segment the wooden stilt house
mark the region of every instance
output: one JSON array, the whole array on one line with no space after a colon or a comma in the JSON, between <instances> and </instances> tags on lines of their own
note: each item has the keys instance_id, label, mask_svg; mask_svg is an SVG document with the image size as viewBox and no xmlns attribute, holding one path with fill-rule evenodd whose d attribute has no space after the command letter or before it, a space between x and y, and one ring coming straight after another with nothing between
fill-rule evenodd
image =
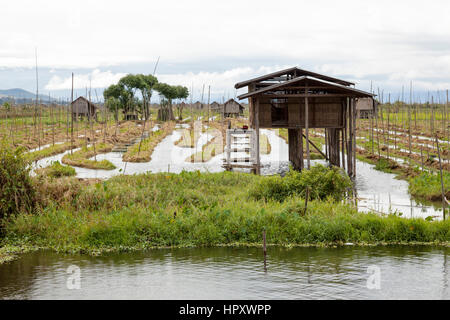
<instances>
[{"instance_id":1,"label":"wooden stilt house","mask_svg":"<svg viewBox=\"0 0 450 320\"><path fill-rule=\"evenodd\" d=\"M72 116L75 122L79 119L77 118L82 118L87 117L88 120L95 119L96 121L96 114L98 107L91 102L87 99L81 96L80 97L73 101L72 104Z\"/></svg>"},{"instance_id":2,"label":"wooden stilt house","mask_svg":"<svg viewBox=\"0 0 450 320\"><path fill-rule=\"evenodd\" d=\"M356 107L355 98L374 98L371 93L355 89L353 83L346 81L304 70L295 67L283 70L235 84L236 90L248 86L248 93L238 96L240 100L249 99L250 126L256 130L257 146L256 173L260 172L259 137L259 128L288 128L289 158L296 170L302 170L304 166L304 152L303 142L305 139L306 159L306 167L310 168L310 147L316 147L309 139L309 129L325 129L325 143L327 159L332 165L340 166L347 170L350 177L354 177L356 172Z\"/></svg>"}]
</instances>

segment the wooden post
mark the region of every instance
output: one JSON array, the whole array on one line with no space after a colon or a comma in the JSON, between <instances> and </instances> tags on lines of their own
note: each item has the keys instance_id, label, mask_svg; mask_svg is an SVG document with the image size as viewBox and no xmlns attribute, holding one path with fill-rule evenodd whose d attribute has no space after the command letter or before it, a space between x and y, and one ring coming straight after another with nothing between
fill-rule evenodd
<instances>
[{"instance_id":1,"label":"wooden post","mask_svg":"<svg viewBox=\"0 0 450 320\"><path fill-rule=\"evenodd\" d=\"M306 187L305 192L305 206L303 214L304 217L306 215L307 211L309 196L309 187Z\"/></svg>"},{"instance_id":2,"label":"wooden post","mask_svg":"<svg viewBox=\"0 0 450 320\"><path fill-rule=\"evenodd\" d=\"M377 138L376 136L377 140L377 143L378 155L380 159L381 157L380 145L379 134L378 117L378 115L382 112L377 112L376 119L376 123L375 123L377 130L376 128ZM381 111L381 108L378 110Z\"/></svg>"},{"instance_id":3,"label":"wooden post","mask_svg":"<svg viewBox=\"0 0 450 320\"><path fill-rule=\"evenodd\" d=\"M387 141L386 145L387 149L387 157L389 161L390 155L390 151L389 147L390 143L390 136L389 132L390 128L390 93L389 96L389 106L387 108Z\"/></svg>"},{"instance_id":4,"label":"wooden post","mask_svg":"<svg viewBox=\"0 0 450 320\"><path fill-rule=\"evenodd\" d=\"M442 196L443 214L443 219L445 222L446 216L446 201L444 185L443 176L442 164L441 157L440 153L439 142L437 134L435 135L437 149L439 160L440 173L441 187Z\"/></svg>"},{"instance_id":5,"label":"wooden post","mask_svg":"<svg viewBox=\"0 0 450 320\"><path fill-rule=\"evenodd\" d=\"M352 100L352 109L353 127L352 125L353 131L353 145L352 149L353 153L352 158L353 156L352 163L352 173L354 178L356 175L356 115L356 105L354 97Z\"/></svg>"},{"instance_id":6,"label":"wooden post","mask_svg":"<svg viewBox=\"0 0 450 320\"><path fill-rule=\"evenodd\" d=\"M266 230L263 230L263 250L264 256L265 258L267 254L266 241Z\"/></svg>"},{"instance_id":7,"label":"wooden post","mask_svg":"<svg viewBox=\"0 0 450 320\"><path fill-rule=\"evenodd\" d=\"M445 122L447 122L448 103L448 89L447 92L447 100L445 104ZM448 124L447 126L447 141L450 141L450 131L448 127ZM450 163L450 156L448 156L448 163ZM444 133L445 135L445 132Z\"/></svg>"},{"instance_id":8,"label":"wooden post","mask_svg":"<svg viewBox=\"0 0 450 320\"><path fill-rule=\"evenodd\" d=\"M421 158L422 172L424 171L424 167L423 152L423 147L421 144Z\"/></svg>"},{"instance_id":9,"label":"wooden post","mask_svg":"<svg viewBox=\"0 0 450 320\"><path fill-rule=\"evenodd\" d=\"M231 171L230 154L231 156L231 133L229 129L229 127L227 131L226 129L226 149L227 147L226 157L227 171Z\"/></svg>"},{"instance_id":10,"label":"wooden post","mask_svg":"<svg viewBox=\"0 0 450 320\"><path fill-rule=\"evenodd\" d=\"M267 271L267 256L266 239L266 231L264 228L263 233L263 246L264 262L264 270Z\"/></svg>"},{"instance_id":11,"label":"wooden post","mask_svg":"<svg viewBox=\"0 0 450 320\"><path fill-rule=\"evenodd\" d=\"M257 175L260 175L260 140L259 121L259 98L257 97L254 99L256 100L255 107L255 120L256 140L256 170L255 170Z\"/></svg>"},{"instance_id":12,"label":"wooden post","mask_svg":"<svg viewBox=\"0 0 450 320\"><path fill-rule=\"evenodd\" d=\"M345 129L344 127L345 133L345 143L347 154L347 173L350 177L351 176L351 172L352 170L350 162L351 157L350 152L351 148L350 147L350 129L351 125L350 120L350 105L349 98L346 98L345 104Z\"/></svg>"},{"instance_id":13,"label":"wooden post","mask_svg":"<svg viewBox=\"0 0 450 320\"><path fill-rule=\"evenodd\" d=\"M299 170L300 172L303 168L303 138L301 129L288 129L288 135L289 157L289 161L292 163L294 170Z\"/></svg>"},{"instance_id":14,"label":"wooden post","mask_svg":"<svg viewBox=\"0 0 450 320\"><path fill-rule=\"evenodd\" d=\"M309 142L308 144L309 138L309 112L308 99L307 95L308 93L308 89L306 86L305 91L305 126L306 144L307 162L307 166L308 170L309 170L311 166L310 161L310 155Z\"/></svg>"},{"instance_id":15,"label":"wooden post","mask_svg":"<svg viewBox=\"0 0 450 320\"><path fill-rule=\"evenodd\" d=\"M412 148L411 125L411 113L412 95L412 83L411 81L410 90L410 103L408 106L408 129L409 147L409 160L411 163L412 157Z\"/></svg>"},{"instance_id":16,"label":"wooden post","mask_svg":"<svg viewBox=\"0 0 450 320\"><path fill-rule=\"evenodd\" d=\"M72 81L71 98L71 131L71 154L73 154L73 119L73 94L74 76L72 72Z\"/></svg>"},{"instance_id":17,"label":"wooden post","mask_svg":"<svg viewBox=\"0 0 450 320\"><path fill-rule=\"evenodd\" d=\"M342 167L344 171L346 170L345 159L345 143L344 134L345 126L344 128L340 130L341 136L341 142L342 148L341 152L342 160Z\"/></svg>"},{"instance_id":18,"label":"wooden post","mask_svg":"<svg viewBox=\"0 0 450 320\"><path fill-rule=\"evenodd\" d=\"M348 126L348 130L347 151L347 167L349 176L351 177L353 173L352 168L352 156L353 154L352 149L353 145L352 140L352 110L350 102L350 98L347 98L347 111L348 120L347 122Z\"/></svg>"}]
</instances>

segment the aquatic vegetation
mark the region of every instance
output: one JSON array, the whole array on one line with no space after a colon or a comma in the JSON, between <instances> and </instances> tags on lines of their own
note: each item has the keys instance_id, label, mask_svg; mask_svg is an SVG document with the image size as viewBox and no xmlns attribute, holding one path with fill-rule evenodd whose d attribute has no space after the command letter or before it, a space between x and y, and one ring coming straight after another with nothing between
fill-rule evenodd
<instances>
[{"instance_id":1,"label":"aquatic vegetation","mask_svg":"<svg viewBox=\"0 0 450 320\"><path fill-rule=\"evenodd\" d=\"M191 128L189 129L183 129L182 132L180 139L175 142L175 145L182 148L194 148L196 143L195 138L194 130ZM197 138L198 139L200 135L198 133Z\"/></svg>"},{"instance_id":2,"label":"aquatic vegetation","mask_svg":"<svg viewBox=\"0 0 450 320\"><path fill-rule=\"evenodd\" d=\"M260 134L260 153L263 154L270 154L271 150L271 144L270 144L268 136L265 134Z\"/></svg>"},{"instance_id":3,"label":"aquatic vegetation","mask_svg":"<svg viewBox=\"0 0 450 320\"><path fill-rule=\"evenodd\" d=\"M175 123L171 121L172 122L167 122L162 125L161 129L157 131L152 133L149 137L145 139L140 143L138 143L129 148L127 152L123 156L123 161L130 162L147 162L151 161L151 156L155 147L165 138L170 134L171 134L175 127Z\"/></svg>"},{"instance_id":4,"label":"aquatic vegetation","mask_svg":"<svg viewBox=\"0 0 450 320\"><path fill-rule=\"evenodd\" d=\"M88 147L84 146L79 150L70 154L66 154L62 159L62 163L72 166L94 169L112 170L116 168L111 162L105 159L101 161L92 160L91 158L98 154L110 152L113 146L109 144L100 143L95 145L95 152L93 146Z\"/></svg>"},{"instance_id":5,"label":"aquatic vegetation","mask_svg":"<svg viewBox=\"0 0 450 320\"><path fill-rule=\"evenodd\" d=\"M76 174L76 170L70 166L66 166L62 165L59 161L53 161L51 165L45 168L35 170L39 173L47 175L51 177L57 178L64 177L75 176Z\"/></svg>"},{"instance_id":6,"label":"aquatic vegetation","mask_svg":"<svg viewBox=\"0 0 450 320\"><path fill-rule=\"evenodd\" d=\"M327 244L360 243L446 243L450 241L450 221L426 221L422 219L407 219L396 216L381 217L375 214L358 213L351 205L329 198L325 200L313 200L308 203L308 211L304 212L305 202L293 181L289 182L293 194L282 201L267 199L256 199L249 196L255 186L273 178L233 172L214 173L184 172L178 175L166 173L128 176L118 176L106 181L93 182L82 187L76 178L63 178L66 184L73 183L73 189L46 197L48 202L40 215L19 214L5 223L6 241L11 245L24 245L50 247L65 251L79 250L90 252L103 249L120 250L126 248L143 248L169 246L206 246L261 243L262 230L266 230L268 244L278 245ZM329 184L330 177L337 178L338 172L330 170L329 177L321 168L300 179L305 183L315 183L321 191L337 188ZM318 199L323 197L320 190L317 195L311 188L311 199Z\"/></svg>"},{"instance_id":7,"label":"aquatic vegetation","mask_svg":"<svg viewBox=\"0 0 450 320\"><path fill-rule=\"evenodd\" d=\"M27 159L31 161L35 161L40 160L44 158L63 153L65 151L77 148L80 144L80 143L81 142L77 141L71 144L70 142L61 144L56 144L43 149L32 152L26 154Z\"/></svg>"},{"instance_id":8,"label":"aquatic vegetation","mask_svg":"<svg viewBox=\"0 0 450 320\"><path fill-rule=\"evenodd\" d=\"M375 168L376 170L388 173L392 173L393 171L394 170L398 168L399 166L397 163L392 160L389 160L385 158L381 158L376 161Z\"/></svg>"},{"instance_id":9,"label":"aquatic vegetation","mask_svg":"<svg viewBox=\"0 0 450 320\"><path fill-rule=\"evenodd\" d=\"M427 200L433 201L437 201L442 200L442 195L440 174L436 173L424 172L417 176L410 179L409 182L409 190L410 194L416 197ZM446 197L450 199L450 172L443 171L444 188Z\"/></svg>"}]
</instances>

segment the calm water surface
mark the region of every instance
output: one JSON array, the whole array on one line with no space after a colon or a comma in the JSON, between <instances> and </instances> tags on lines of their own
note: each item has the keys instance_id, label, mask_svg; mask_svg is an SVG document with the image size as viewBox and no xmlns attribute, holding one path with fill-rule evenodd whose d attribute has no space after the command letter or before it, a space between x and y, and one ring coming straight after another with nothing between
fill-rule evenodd
<instances>
[{"instance_id":1,"label":"calm water surface","mask_svg":"<svg viewBox=\"0 0 450 320\"><path fill-rule=\"evenodd\" d=\"M18 260L0 267L0 299L7 299L450 299L449 278L450 268L447 256L450 248L410 247L390 247L362 248L349 246L340 248L298 248L292 249L268 248L267 267L265 271L261 248L216 248L157 250L135 253L112 254L99 257L80 255L63 255L45 251L24 255ZM69 290L66 285L70 276L66 270L73 265L80 267L81 290ZM380 270L380 289L367 289L369 267Z\"/></svg>"}]
</instances>

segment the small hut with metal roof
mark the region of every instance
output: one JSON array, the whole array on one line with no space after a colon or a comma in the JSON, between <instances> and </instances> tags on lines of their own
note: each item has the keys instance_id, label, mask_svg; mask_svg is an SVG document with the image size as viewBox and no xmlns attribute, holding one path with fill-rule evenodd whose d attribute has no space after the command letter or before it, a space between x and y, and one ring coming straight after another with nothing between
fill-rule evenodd
<instances>
[{"instance_id":1,"label":"small hut with metal roof","mask_svg":"<svg viewBox=\"0 0 450 320\"><path fill-rule=\"evenodd\" d=\"M305 140L307 168L310 168L310 146L317 148L309 139L309 129L325 129L325 154L319 150L331 164L346 169L350 177L354 177L356 173L356 106L355 99L360 98L373 98L374 94L355 89L354 83L294 67L238 83L234 86L237 89L248 87L248 93L239 96L239 100L248 99L250 115L250 126L255 129L257 138L256 147L256 173L260 172L259 137L259 128L288 128L289 158L296 170L302 170L304 166L304 158L303 137Z\"/></svg>"}]
</instances>

